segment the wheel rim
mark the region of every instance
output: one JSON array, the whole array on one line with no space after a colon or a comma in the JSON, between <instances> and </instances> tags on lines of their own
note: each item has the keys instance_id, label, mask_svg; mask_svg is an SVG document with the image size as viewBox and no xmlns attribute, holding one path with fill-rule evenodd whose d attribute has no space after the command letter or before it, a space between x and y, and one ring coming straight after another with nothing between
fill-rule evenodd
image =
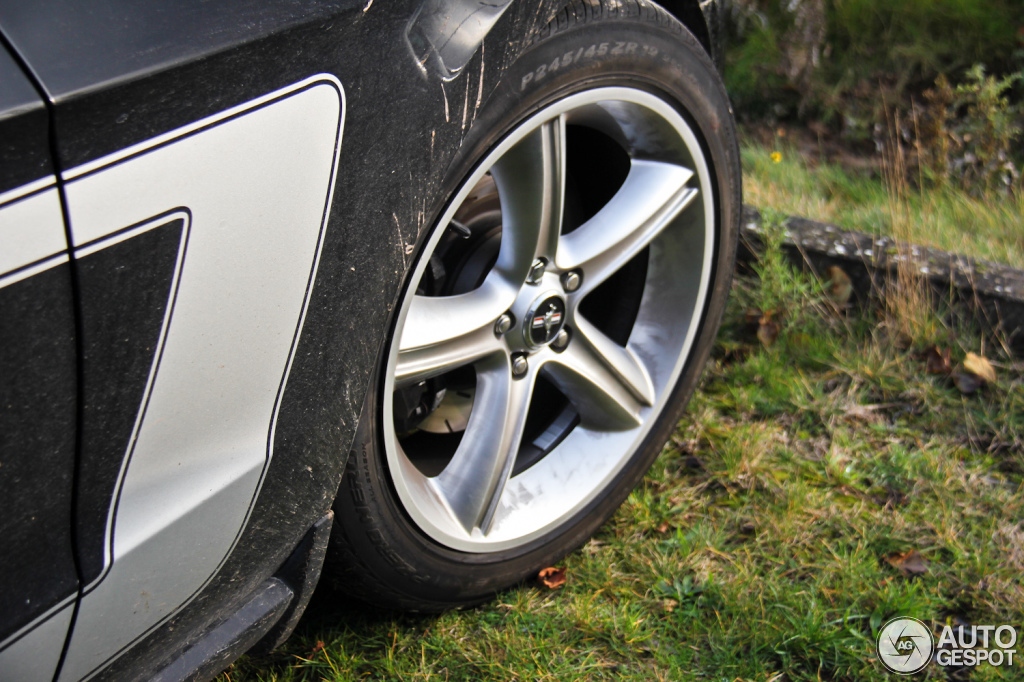
<instances>
[{"instance_id":1,"label":"wheel rim","mask_svg":"<svg viewBox=\"0 0 1024 682\"><path fill-rule=\"evenodd\" d=\"M605 491L647 437L686 364L698 332L711 277L715 234L714 203L710 172L697 138L683 117L665 101L643 90L615 87L580 91L542 110L515 128L483 161L461 187L421 254L399 312L384 380L383 437L389 476L405 511L424 533L446 547L469 552L492 552L521 546L559 527ZM477 287L447 296L415 292L426 280L441 238L462 225L449 226L468 196L491 176L500 199L500 241L496 258ZM475 391L460 408L469 421L439 449L447 458L439 472L424 472L410 438L395 427L399 398L468 369L475 373ZM572 231L565 231L567 130L576 125L607 135L628 154L629 170L621 186L595 214ZM627 338L618 344L580 308L609 278L641 260L647 265ZM532 444L523 443L530 405L543 386L555 388L568 405L539 436L549 442L538 461L517 465ZM444 410L459 402L445 391ZM514 321L502 335L506 314Z\"/></svg>"}]
</instances>

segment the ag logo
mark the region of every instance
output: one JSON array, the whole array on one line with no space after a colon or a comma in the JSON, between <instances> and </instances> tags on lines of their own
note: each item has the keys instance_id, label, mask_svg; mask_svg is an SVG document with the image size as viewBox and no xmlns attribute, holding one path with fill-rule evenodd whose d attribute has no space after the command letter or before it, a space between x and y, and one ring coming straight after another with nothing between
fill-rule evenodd
<instances>
[{"instance_id":1,"label":"ag logo","mask_svg":"<svg viewBox=\"0 0 1024 682\"><path fill-rule=\"evenodd\" d=\"M934 647L932 633L920 620L905 617L890 620L881 628L876 645L878 658L888 670L898 674L911 674L921 671L931 660Z\"/></svg>"}]
</instances>

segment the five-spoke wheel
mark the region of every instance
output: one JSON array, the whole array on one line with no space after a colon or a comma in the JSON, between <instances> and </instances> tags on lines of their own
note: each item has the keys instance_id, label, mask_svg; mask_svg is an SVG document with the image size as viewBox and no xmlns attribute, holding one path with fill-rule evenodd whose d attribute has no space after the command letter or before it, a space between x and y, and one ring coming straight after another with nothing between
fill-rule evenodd
<instances>
[{"instance_id":1,"label":"five-spoke wheel","mask_svg":"<svg viewBox=\"0 0 1024 682\"><path fill-rule=\"evenodd\" d=\"M715 220L708 167L695 134L681 115L652 94L632 88L599 88L572 95L527 119L495 148L465 183L424 252L399 315L395 344L386 371L386 391L398 397L385 403L384 442L394 486L411 518L433 539L453 548L477 551L497 550L524 543L557 525L594 497L633 453L685 362L703 306L711 269ZM625 175L589 217L567 209L567 203L593 203L570 194L590 192L571 153L587 154L583 144L598 136L619 147ZM500 224L477 218L467 203L496 205ZM452 286L466 267L476 278ZM609 319L609 309L633 320ZM598 307L586 305L591 294L601 299ZM542 405L534 400L544 381ZM430 418L439 411L448 421Z\"/></svg>"}]
</instances>

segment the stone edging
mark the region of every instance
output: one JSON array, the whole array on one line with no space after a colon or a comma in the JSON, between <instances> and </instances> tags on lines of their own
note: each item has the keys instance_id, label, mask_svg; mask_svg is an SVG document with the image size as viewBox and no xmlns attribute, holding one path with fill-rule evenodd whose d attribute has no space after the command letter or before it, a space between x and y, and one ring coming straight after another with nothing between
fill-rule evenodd
<instances>
[{"instance_id":1,"label":"stone edging","mask_svg":"<svg viewBox=\"0 0 1024 682\"><path fill-rule=\"evenodd\" d=\"M938 296L935 300L949 302L974 316L983 329L998 332L1006 338L1015 354L1024 356L1024 272L1008 266L949 253L933 248L910 245L910 252L919 273L927 277ZM880 295L886 282L894 279L902 257L897 250L897 242L889 237L875 236L844 230L837 226L796 217L786 219L784 248L790 259L801 267L808 267L821 274L832 264L841 267L852 279L855 299L862 304ZM753 262L763 246L760 213L750 206L744 206L739 253L740 264Z\"/></svg>"}]
</instances>

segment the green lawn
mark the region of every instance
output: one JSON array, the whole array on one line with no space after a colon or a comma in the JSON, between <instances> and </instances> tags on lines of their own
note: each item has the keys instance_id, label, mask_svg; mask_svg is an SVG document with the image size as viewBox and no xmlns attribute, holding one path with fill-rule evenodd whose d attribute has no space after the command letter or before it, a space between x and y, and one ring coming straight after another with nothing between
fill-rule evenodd
<instances>
[{"instance_id":1,"label":"green lawn","mask_svg":"<svg viewBox=\"0 0 1024 682\"><path fill-rule=\"evenodd\" d=\"M775 209L784 213L836 224L844 228L872 234L894 235L892 193L877 173L853 172L831 163L809 165L804 156L782 139L773 147L751 141L744 142L741 150L744 176L744 201L756 207ZM920 244L1024 268L1024 194L1011 195L992 192L981 196L973 196L951 187L923 189L907 189L905 201L895 213L902 218L895 230L895 236Z\"/></svg>"},{"instance_id":2,"label":"green lawn","mask_svg":"<svg viewBox=\"0 0 1024 682\"><path fill-rule=\"evenodd\" d=\"M1024 365L1003 357L995 346L935 316L919 315L908 336L885 311L836 313L823 297L820 286L790 271L773 246L755 275L737 281L715 354L689 412L646 479L596 537L564 561L569 582L557 591L528 583L476 609L433 616L382 614L334 602L324 594L283 650L268 660L243 659L221 676L220 680L579 680L877 680L885 677L874 655L874 635L880 623L900 613L936 623L957 617L976 624L1024 623ZM997 383L963 396L948 377L927 374L919 352L932 343L951 348L954 366L970 351L987 356L996 365ZM750 324L751 310L787 310L777 339L768 347L759 342ZM906 576L887 559L917 549L927 562L926 573ZM1019 665L1011 669L981 666L970 680L1019 679ZM933 665L915 679L947 679ZM745 150L748 166L757 151Z\"/></svg>"}]
</instances>

